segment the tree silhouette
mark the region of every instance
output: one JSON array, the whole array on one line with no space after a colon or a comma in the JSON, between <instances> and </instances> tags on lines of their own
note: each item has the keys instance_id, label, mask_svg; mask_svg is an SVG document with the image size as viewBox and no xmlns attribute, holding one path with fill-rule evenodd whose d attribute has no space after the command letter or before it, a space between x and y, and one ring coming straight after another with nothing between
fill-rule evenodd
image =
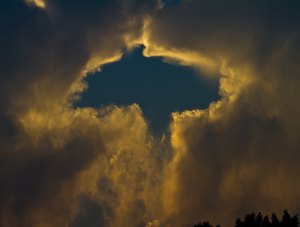
<instances>
[{"instance_id":1,"label":"tree silhouette","mask_svg":"<svg viewBox=\"0 0 300 227\"><path fill-rule=\"evenodd\" d=\"M265 216L263 220L262 226L265 227L271 227L271 223L268 216Z\"/></svg>"},{"instance_id":2,"label":"tree silhouette","mask_svg":"<svg viewBox=\"0 0 300 227\"><path fill-rule=\"evenodd\" d=\"M245 215L244 219L242 220L239 218L237 218L234 227L299 227L299 223L298 216L296 215L292 217L291 216L286 209L285 211L284 209L283 215L281 221L277 218L276 214L274 212L271 216L271 220L270 222L269 216L263 216L260 212L256 215L255 213L250 213ZM209 223L208 221L194 225L194 227L213 227ZM218 224L217 227L221 227Z\"/></svg>"},{"instance_id":3,"label":"tree silhouette","mask_svg":"<svg viewBox=\"0 0 300 227\"><path fill-rule=\"evenodd\" d=\"M263 217L261 213L259 212L257 216L256 215L255 223L255 227L262 227L263 223Z\"/></svg>"},{"instance_id":4,"label":"tree silhouette","mask_svg":"<svg viewBox=\"0 0 300 227\"><path fill-rule=\"evenodd\" d=\"M295 216L291 218L291 217L287 210L285 210L283 215L282 220L280 224L281 224L281 226L297 227L299 226L298 216L296 214Z\"/></svg>"},{"instance_id":5,"label":"tree silhouette","mask_svg":"<svg viewBox=\"0 0 300 227\"><path fill-rule=\"evenodd\" d=\"M206 221L202 223L201 222L198 224L193 226L196 227L212 227L212 225L208 222Z\"/></svg>"},{"instance_id":6,"label":"tree silhouette","mask_svg":"<svg viewBox=\"0 0 300 227\"><path fill-rule=\"evenodd\" d=\"M254 213L247 214L244 219L243 221L239 218L236 219L236 222L235 227L299 227L299 225L298 216L296 215L293 217L291 217L287 210L285 210L281 221L278 219L275 213L273 213L271 217L271 221L270 221L268 216L263 217L261 213L256 214Z\"/></svg>"},{"instance_id":7,"label":"tree silhouette","mask_svg":"<svg viewBox=\"0 0 300 227\"><path fill-rule=\"evenodd\" d=\"M280 222L275 213L273 213L271 218L272 222L271 220L271 226L274 227L280 227Z\"/></svg>"}]
</instances>

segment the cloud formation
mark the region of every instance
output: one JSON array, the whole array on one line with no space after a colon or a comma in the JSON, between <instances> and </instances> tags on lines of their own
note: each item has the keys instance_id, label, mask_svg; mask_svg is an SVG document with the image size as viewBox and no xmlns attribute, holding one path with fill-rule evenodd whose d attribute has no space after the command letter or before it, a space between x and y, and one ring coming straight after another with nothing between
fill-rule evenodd
<instances>
[{"instance_id":1,"label":"cloud formation","mask_svg":"<svg viewBox=\"0 0 300 227\"><path fill-rule=\"evenodd\" d=\"M300 98L299 81L300 68L298 64L300 45L298 3L289 1L231 1L185 0L179 4L162 6L161 1L116 1L51 0L45 1L1 1L0 72L0 147L0 214L1 226L39 227L80 226L168 226L175 227L195 223L204 218L227 225L237 216L253 210L267 213L287 208L293 211L300 211L299 173L300 139L300 108L296 101ZM106 63L118 60L122 55L123 50L132 48L138 44L145 45L144 56L163 56L167 62L188 65L202 71L209 77L219 75L221 100L211 104L207 110L196 110L173 113L169 135L161 141L149 134L146 121L137 103L127 107L112 106L97 110L90 108L73 108L72 103L86 87L81 79Z\"/></svg>"},{"instance_id":2,"label":"cloud formation","mask_svg":"<svg viewBox=\"0 0 300 227\"><path fill-rule=\"evenodd\" d=\"M294 101L299 99L299 67L297 63L299 50L299 34L298 27L300 19L296 11L300 8L298 3L271 1L260 3L256 1L247 2L231 1L184 1L182 7L170 8L158 13L150 24L148 55L162 55L166 51L166 57L172 59L172 53L178 53L174 59L184 64L214 67L221 74L220 87L221 100L211 104L207 110L188 111L174 114L171 129L171 140L175 155L170 165L169 178L166 182L166 188L173 193L167 197L167 210L175 214L175 223L197 222L199 216L224 223L230 223L234 216L253 210L261 210L266 212L287 207L292 210L299 211L299 180L297 180L299 171L299 123L297 119L300 113L299 107ZM195 62L189 58L187 52L191 55L201 54L206 61Z\"/></svg>"},{"instance_id":3,"label":"cloud formation","mask_svg":"<svg viewBox=\"0 0 300 227\"><path fill-rule=\"evenodd\" d=\"M122 108L110 107L100 110L85 108L73 109L72 102L85 87L81 80L87 73L108 62L118 59L125 44L125 37L129 30L132 36L138 35L140 11L146 12L143 5L134 4L132 8L130 2L104 1L47 1L44 7L39 6L40 1L29 2L17 1L1 1L1 8L1 67L1 108L0 112L1 136L1 161L0 178L1 184L0 197L1 201L0 208L1 226L76 226L78 222L77 214L82 215L81 211L90 207L97 208L100 201L104 224L108 225L116 219L127 220L135 214L135 207L143 206L145 210L149 208L143 204L142 197L126 201L121 199L124 184L119 183L122 174L125 170L125 166L113 169L114 163L121 159L124 165L137 165L134 170L137 178L141 174L139 181L128 177L127 181L133 181L131 193L138 194L134 187L140 187L148 176L142 176L143 172L136 172L148 167L136 162L145 158L150 149L147 126L137 105ZM132 206L131 214L122 213L122 206ZM134 161L127 160L134 155ZM108 183L101 186L106 179ZM149 1L147 8L152 6ZM103 199L100 195L107 195Z\"/></svg>"}]
</instances>

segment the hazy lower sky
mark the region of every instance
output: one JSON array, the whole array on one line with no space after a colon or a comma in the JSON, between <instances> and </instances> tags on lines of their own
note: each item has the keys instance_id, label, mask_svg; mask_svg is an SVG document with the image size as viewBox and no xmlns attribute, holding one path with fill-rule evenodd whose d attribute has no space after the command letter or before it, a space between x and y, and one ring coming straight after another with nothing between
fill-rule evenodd
<instances>
[{"instance_id":1,"label":"hazy lower sky","mask_svg":"<svg viewBox=\"0 0 300 227\"><path fill-rule=\"evenodd\" d=\"M235 219L253 211L269 214L287 209L291 214L300 213L300 76L300 2L291 0L200 0L0 0L0 227L180 227L191 226L204 220L227 227L233 226Z\"/></svg>"}]
</instances>

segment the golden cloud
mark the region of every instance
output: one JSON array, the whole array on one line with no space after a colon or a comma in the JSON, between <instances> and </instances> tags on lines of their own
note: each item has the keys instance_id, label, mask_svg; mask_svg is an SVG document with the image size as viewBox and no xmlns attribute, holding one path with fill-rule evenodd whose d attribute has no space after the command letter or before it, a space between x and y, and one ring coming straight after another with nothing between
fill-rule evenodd
<instances>
[{"instance_id":1,"label":"golden cloud","mask_svg":"<svg viewBox=\"0 0 300 227\"><path fill-rule=\"evenodd\" d=\"M296 102L300 97L299 86L299 17L292 4L282 2L278 8L270 1L264 5L231 1L224 5L221 1L184 1L176 7L157 5L156 1L145 4L138 1L108 1L104 4L96 1L48 1L28 1L45 10L36 10L21 2L15 4L9 3L0 9L0 13L10 25L0 25L4 35L0 40L1 50L0 59L3 63L0 68L2 95L0 99L0 158L1 162L0 175L0 225L6 227L11 226L56 227L65 226L76 227L91 221L98 226L178 226L196 223L204 219L230 224L234 217L253 210L258 210L267 213L287 208L293 211L299 211L299 173L300 109ZM100 109L88 108L73 108L73 102L87 86L82 79L107 63L118 61L124 48L130 49L139 44L145 45L144 56L161 56L168 62L189 66L197 69L208 76L219 76L221 99L204 110L192 110L173 114L168 136L163 140L154 136L149 132L147 123L138 104L123 107L111 106ZM284 20L279 20L280 8L290 12ZM89 219L87 214L96 212L96 217ZM17 13L14 21L10 18Z\"/></svg>"}]
</instances>

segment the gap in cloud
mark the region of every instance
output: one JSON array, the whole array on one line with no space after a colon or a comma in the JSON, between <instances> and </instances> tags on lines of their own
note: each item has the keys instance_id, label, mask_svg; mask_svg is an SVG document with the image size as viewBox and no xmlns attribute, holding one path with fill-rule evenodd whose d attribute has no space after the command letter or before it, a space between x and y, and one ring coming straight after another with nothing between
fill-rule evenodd
<instances>
[{"instance_id":1,"label":"gap in cloud","mask_svg":"<svg viewBox=\"0 0 300 227\"><path fill-rule=\"evenodd\" d=\"M138 47L131 52L124 55L120 61L109 64L103 66L101 71L85 78L89 88L81 95L81 99L75 104L75 107L92 107L97 108L112 104L124 106L134 103L139 104L143 112L150 124L150 128L154 134L159 135L163 133L168 127L170 120L170 116L171 112L189 110L198 108L203 109L208 107L211 102L220 99L218 92L219 83L217 79L212 80L199 75L196 71L189 67L176 65L163 62L161 57L155 57L147 58L142 55L143 47Z\"/></svg>"}]
</instances>

